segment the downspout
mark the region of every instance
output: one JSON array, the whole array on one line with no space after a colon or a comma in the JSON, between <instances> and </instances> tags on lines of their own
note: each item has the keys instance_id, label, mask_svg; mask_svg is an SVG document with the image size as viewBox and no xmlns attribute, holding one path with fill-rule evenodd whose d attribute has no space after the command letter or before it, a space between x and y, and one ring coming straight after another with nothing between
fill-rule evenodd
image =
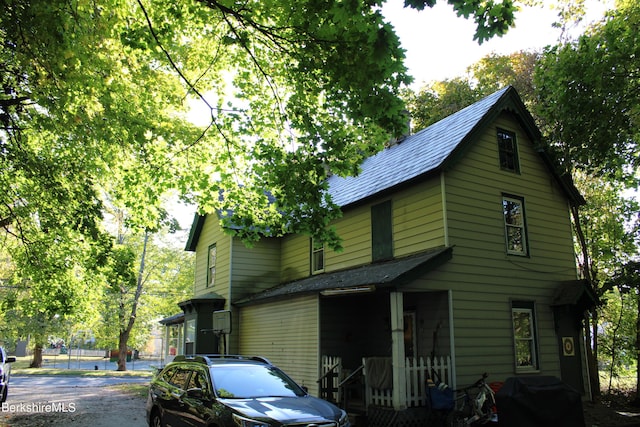
<instances>
[{"instance_id":1,"label":"downspout","mask_svg":"<svg viewBox=\"0 0 640 427\"><path fill-rule=\"evenodd\" d=\"M449 367L450 381L450 385L453 389L457 389L456 361L455 352L455 337L454 332L453 301L453 291L449 288L448 293L449 330L450 338L450 354L451 362Z\"/></svg>"},{"instance_id":2,"label":"downspout","mask_svg":"<svg viewBox=\"0 0 640 427\"><path fill-rule=\"evenodd\" d=\"M235 328L233 318L234 314L232 310L232 289L233 267L233 254L234 240L233 236L229 236L230 241L229 256L229 266L228 289L228 296L226 304L231 316L232 333ZM228 350L231 346L231 333L226 336L221 335L220 338L226 341L224 347L225 353L228 353Z\"/></svg>"},{"instance_id":3,"label":"downspout","mask_svg":"<svg viewBox=\"0 0 640 427\"><path fill-rule=\"evenodd\" d=\"M450 288L447 292L448 296L448 315L449 319L450 353L449 380L450 384L453 389L457 389L456 361L455 352L455 334L453 310L453 292ZM440 177L441 197L444 235L444 243L445 247L449 247L450 243L448 227L447 202L446 193L445 172L441 170Z\"/></svg>"}]
</instances>

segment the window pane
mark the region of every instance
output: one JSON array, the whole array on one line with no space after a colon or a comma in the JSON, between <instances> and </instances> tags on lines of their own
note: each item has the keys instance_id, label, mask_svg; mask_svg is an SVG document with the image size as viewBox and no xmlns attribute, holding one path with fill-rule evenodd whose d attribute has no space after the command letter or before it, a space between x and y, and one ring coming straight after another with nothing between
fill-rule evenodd
<instances>
[{"instance_id":1,"label":"window pane","mask_svg":"<svg viewBox=\"0 0 640 427\"><path fill-rule=\"evenodd\" d=\"M190 372L191 371L179 369L173 376L170 381L171 384L181 389L186 390L187 388L187 382Z\"/></svg>"},{"instance_id":2,"label":"window pane","mask_svg":"<svg viewBox=\"0 0 640 427\"><path fill-rule=\"evenodd\" d=\"M527 302L514 302L512 304L512 316L514 336L515 362L516 368L537 368L536 340L533 303Z\"/></svg>"},{"instance_id":3,"label":"window pane","mask_svg":"<svg viewBox=\"0 0 640 427\"><path fill-rule=\"evenodd\" d=\"M319 243L313 239L311 239L311 248L312 246L311 255L311 265L312 273L319 272L324 270L324 243Z\"/></svg>"},{"instance_id":4,"label":"window pane","mask_svg":"<svg viewBox=\"0 0 640 427\"><path fill-rule=\"evenodd\" d=\"M213 287L215 283L215 277L217 257L217 247L215 244L209 247L208 262L208 276L207 287Z\"/></svg>"},{"instance_id":5,"label":"window pane","mask_svg":"<svg viewBox=\"0 0 640 427\"><path fill-rule=\"evenodd\" d=\"M507 227L508 237L507 235L508 247L509 251L518 252L524 252L522 234L522 229L513 227Z\"/></svg>"},{"instance_id":6,"label":"window pane","mask_svg":"<svg viewBox=\"0 0 640 427\"><path fill-rule=\"evenodd\" d=\"M503 197L502 203L503 205L503 213L505 225L505 235L507 251L509 253L526 255L527 251L524 210L523 201L512 197Z\"/></svg>"},{"instance_id":7,"label":"window pane","mask_svg":"<svg viewBox=\"0 0 640 427\"><path fill-rule=\"evenodd\" d=\"M232 367L228 365L215 366L211 370L212 380L216 394L220 397L227 398L237 398L241 399L267 397L293 397L303 395L303 391L294 383L277 369L261 366L246 366Z\"/></svg>"},{"instance_id":8,"label":"window pane","mask_svg":"<svg viewBox=\"0 0 640 427\"><path fill-rule=\"evenodd\" d=\"M526 367L528 366L533 367L533 362L532 353L533 355L532 346L532 341L517 341L516 344L516 366L521 367Z\"/></svg>"},{"instance_id":9,"label":"window pane","mask_svg":"<svg viewBox=\"0 0 640 427\"><path fill-rule=\"evenodd\" d=\"M503 202L504 214L506 223L510 225L522 225L522 211L521 204L517 201L505 199Z\"/></svg>"},{"instance_id":10,"label":"window pane","mask_svg":"<svg viewBox=\"0 0 640 427\"><path fill-rule=\"evenodd\" d=\"M517 154L517 148L515 134L510 132L499 130L497 134L500 165L501 169L513 172L519 172L519 166Z\"/></svg>"},{"instance_id":11,"label":"window pane","mask_svg":"<svg viewBox=\"0 0 640 427\"><path fill-rule=\"evenodd\" d=\"M318 251L314 251L314 258L313 256L314 264L314 271L319 271L324 269L324 255L323 250L316 250Z\"/></svg>"},{"instance_id":12,"label":"window pane","mask_svg":"<svg viewBox=\"0 0 640 427\"><path fill-rule=\"evenodd\" d=\"M530 314L527 312L517 312L517 311L513 313L513 317L515 334L516 338L531 338L531 323Z\"/></svg>"}]
</instances>

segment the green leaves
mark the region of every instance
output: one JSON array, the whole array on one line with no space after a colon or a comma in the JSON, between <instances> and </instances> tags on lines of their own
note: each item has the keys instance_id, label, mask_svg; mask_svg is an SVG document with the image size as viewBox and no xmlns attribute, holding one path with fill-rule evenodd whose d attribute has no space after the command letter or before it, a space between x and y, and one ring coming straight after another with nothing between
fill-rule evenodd
<instances>
[{"instance_id":1,"label":"green leaves","mask_svg":"<svg viewBox=\"0 0 640 427\"><path fill-rule=\"evenodd\" d=\"M605 174L613 179L627 181L627 185L636 186L638 178L639 152L637 143L639 119L637 101L637 95L640 88L640 42L637 30L640 24L640 7L634 2L611 13L610 17L575 42L555 47L547 52L538 72L536 81L541 98L538 113L550 127L553 137L566 160L570 158L574 166L598 174Z\"/></svg>"},{"instance_id":2,"label":"green leaves","mask_svg":"<svg viewBox=\"0 0 640 427\"><path fill-rule=\"evenodd\" d=\"M447 0L459 16L466 18L473 16L474 22L477 24L474 39L480 44L496 35L501 36L505 34L515 23L514 15L517 9L513 0L503 0L499 3L492 0ZM405 7L411 7L422 11L426 6L431 7L435 6L436 0L405 0Z\"/></svg>"}]
</instances>

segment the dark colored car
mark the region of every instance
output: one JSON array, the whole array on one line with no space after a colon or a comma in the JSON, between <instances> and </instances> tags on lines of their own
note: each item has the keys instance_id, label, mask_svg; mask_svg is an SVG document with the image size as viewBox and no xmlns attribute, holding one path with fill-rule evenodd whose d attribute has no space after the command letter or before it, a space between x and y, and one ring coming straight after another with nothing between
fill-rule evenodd
<instances>
[{"instance_id":1,"label":"dark colored car","mask_svg":"<svg viewBox=\"0 0 640 427\"><path fill-rule=\"evenodd\" d=\"M178 356L151 380L146 408L147 420L152 427L204 426L209 427L278 427L282 426L351 427L345 411L324 400L311 396L282 371L264 358L256 357L210 355L206 356Z\"/></svg>"},{"instance_id":2,"label":"dark colored car","mask_svg":"<svg viewBox=\"0 0 640 427\"><path fill-rule=\"evenodd\" d=\"M7 356L4 348L0 346L0 403L4 403L7 399L10 374L11 369L10 364L16 361L16 358L12 356Z\"/></svg>"}]
</instances>

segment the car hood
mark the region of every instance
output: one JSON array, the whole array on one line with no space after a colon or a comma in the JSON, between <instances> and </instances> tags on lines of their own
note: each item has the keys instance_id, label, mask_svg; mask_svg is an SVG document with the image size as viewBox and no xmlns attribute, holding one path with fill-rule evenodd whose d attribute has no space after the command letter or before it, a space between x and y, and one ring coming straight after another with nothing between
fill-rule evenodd
<instances>
[{"instance_id":1,"label":"car hood","mask_svg":"<svg viewBox=\"0 0 640 427\"><path fill-rule=\"evenodd\" d=\"M226 405L244 416L255 419L263 419L267 418L282 423L307 423L329 421L338 421L342 413L340 409L334 405L321 399L307 395L303 397L270 397L250 399L219 399L219 402Z\"/></svg>"}]
</instances>

